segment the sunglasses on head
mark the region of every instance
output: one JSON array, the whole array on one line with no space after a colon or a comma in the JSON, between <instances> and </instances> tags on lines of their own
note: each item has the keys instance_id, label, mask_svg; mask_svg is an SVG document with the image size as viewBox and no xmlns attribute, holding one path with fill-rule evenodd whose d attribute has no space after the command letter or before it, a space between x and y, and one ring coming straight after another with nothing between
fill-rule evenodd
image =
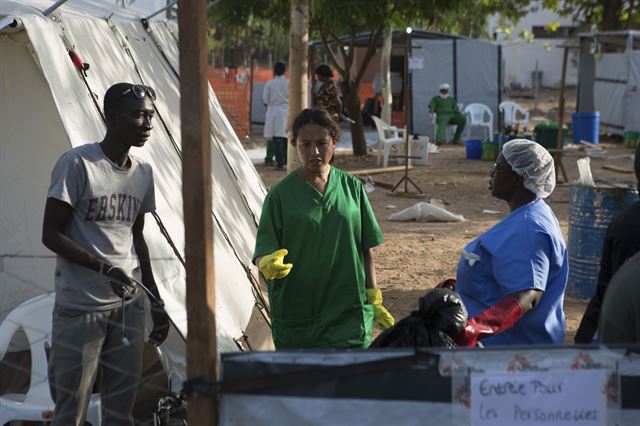
<instances>
[{"instance_id":1,"label":"sunglasses on head","mask_svg":"<svg viewBox=\"0 0 640 426\"><path fill-rule=\"evenodd\" d=\"M151 98L152 102L156 100L156 94L153 88L146 86L136 84L125 90L118 98L119 99L128 94L131 93L138 99L143 99L147 94Z\"/></svg>"}]
</instances>

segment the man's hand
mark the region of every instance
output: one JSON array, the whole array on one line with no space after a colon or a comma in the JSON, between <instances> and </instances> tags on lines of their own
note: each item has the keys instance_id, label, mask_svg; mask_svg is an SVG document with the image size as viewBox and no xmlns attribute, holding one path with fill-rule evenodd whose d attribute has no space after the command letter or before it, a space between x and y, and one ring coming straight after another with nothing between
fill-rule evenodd
<instances>
[{"instance_id":1,"label":"man's hand","mask_svg":"<svg viewBox=\"0 0 640 426\"><path fill-rule=\"evenodd\" d=\"M151 303L151 314L154 326L154 327L149 336L149 342L157 346L161 345L167 337L170 324L168 315L165 310L163 304L153 301Z\"/></svg>"},{"instance_id":2,"label":"man's hand","mask_svg":"<svg viewBox=\"0 0 640 426\"><path fill-rule=\"evenodd\" d=\"M112 266L108 268L105 274L114 292L121 298L124 297L126 301L132 299L137 293L138 289L137 285L121 268Z\"/></svg>"}]
</instances>

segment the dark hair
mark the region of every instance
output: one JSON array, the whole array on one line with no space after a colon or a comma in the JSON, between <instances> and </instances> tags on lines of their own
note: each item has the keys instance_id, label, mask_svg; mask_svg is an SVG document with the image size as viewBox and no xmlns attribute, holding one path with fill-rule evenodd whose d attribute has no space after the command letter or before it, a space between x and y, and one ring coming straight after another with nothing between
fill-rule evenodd
<instances>
[{"instance_id":1,"label":"dark hair","mask_svg":"<svg viewBox=\"0 0 640 426\"><path fill-rule=\"evenodd\" d=\"M275 64L274 69L274 74L277 76L283 75L285 73L286 69L285 64L281 62L279 62Z\"/></svg>"},{"instance_id":2,"label":"dark hair","mask_svg":"<svg viewBox=\"0 0 640 426\"><path fill-rule=\"evenodd\" d=\"M308 108L300 112L295 118L291 126L292 137L291 142L292 146L296 146L298 136L302 127L309 124L316 124L328 130L330 135L334 142L338 142L340 135L340 129L336 123L325 109L321 108Z\"/></svg>"},{"instance_id":3,"label":"dark hair","mask_svg":"<svg viewBox=\"0 0 640 426\"><path fill-rule=\"evenodd\" d=\"M322 77L332 78L333 76L333 72L329 66L325 64L321 64L316 68L315 73L316 74Z\"/></svg>"},{"instance_id":4,"label":"dark hair","mask_svg":"<svg viewBox=\"0 0 640 426\"><path fill-rule=\"evenodd\" d=\"M130 83L121 82L113 85L107 90L104 96L103 107L104 113L106 114L110 111L116 108L118 102L125 91L134 85Z\"/></svg>"}]
</instances>

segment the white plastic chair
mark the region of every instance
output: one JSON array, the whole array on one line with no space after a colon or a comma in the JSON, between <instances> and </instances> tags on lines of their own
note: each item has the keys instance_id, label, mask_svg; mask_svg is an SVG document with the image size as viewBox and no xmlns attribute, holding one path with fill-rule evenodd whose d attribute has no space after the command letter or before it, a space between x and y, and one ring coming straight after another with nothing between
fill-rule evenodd
<instances>
[{"instance_id":1,"label":"white plastic chair","mask_svg":"<svg viewBox=\"0 0 640 426\"><path fill-rule=\"evenodd\" d=\"M45 342L49 344L51 340L52 314L54 303L54 293L33 297L17 306L5 319L0 326L0 360L4 358L10 342L13 336L20 327L24 330L30 345L31 357L30 387L26 394L7 394L0 396L0 425L13 421L45 421L53 412L54 406L49 389L47 360L45 350ZM86 420L94 426L101 425L99 394L94 394L91 399Z\"/></svg>"},{"instance_id":2,"label":"white plastic chair","mask_svg":"<svg viewBox=\"0 0 640 426\"><path fill-rule=\"evenodd\" d=\"M526 111L518 104L512 101L504 101L499 104L499 110L503 117L503 122L505 126L513 125L518 126L523 123L524 129L525 133L528 129L529 121L530 116L528 111Z\"/></svg>"},{"instance_id":3,"label":"white plastic chair","mask_svg":"<svg viewBox=\"0 0 640 426\"><path fill-rule=\"evenodd\" d=\"M492 140L493 132L493 115L491 109L486 105L479 103L472 103L467 105L464 111L467 116L467 122L466 126L467 132L467 139L469 139L472 126L487 128L488 132L488 140Z\"/></svg>"},{"instance_id":4,"label":"white plastic chair","mask_svg":"<svg viewBox=\"0 0 640 426\"><path fill-rule=\"evenodd\" d=\"M378 157L377 162L380 166L381 155L383 158L383 167L387 167L388 165L389 156L391 147L396 147L399 154L403 151L403 134L404 130L386 124L379 118L372 115L378 134L379 141L378 146ZM389 137L387 137L387 133L391 133Z\"/></svg>"}]
</instances>

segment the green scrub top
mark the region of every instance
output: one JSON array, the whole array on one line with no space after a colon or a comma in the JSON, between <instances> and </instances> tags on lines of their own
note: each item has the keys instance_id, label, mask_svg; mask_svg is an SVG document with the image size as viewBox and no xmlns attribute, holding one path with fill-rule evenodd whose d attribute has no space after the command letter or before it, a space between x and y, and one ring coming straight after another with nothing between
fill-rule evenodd
<instances>
[{"instance_id":1,"label":"green scrub top","mask_svg":"<svg viewBox=\"0 0 640 426\"><path fill-rule=\"evenodd\" d=\"M444 99L439 96L434 96L431 100L428 106L430 108L437 114L440 115L444 114L445 115L449 114L452 115L458 113L458 107L456 101L450 96Z\"/></svg>"},{"instance_id":2,"label":"green scrub top","mask_svg":"<svg viewBox=\"0 0 640 426\"><path fill-rule=\"evenodd\" d=\"M289 251L283 262L294 264L286 278L267 281L270 302L273 340L277 349L294 348L333 348L366 347L370 344L373 319L373 306L366 303L364 251L383 243L383 237L362 185L358 178L332 167L324 195L318 191L294 171L271 189L264 201L253 259L284 248Z\"/></svg>"}]
</instances>

